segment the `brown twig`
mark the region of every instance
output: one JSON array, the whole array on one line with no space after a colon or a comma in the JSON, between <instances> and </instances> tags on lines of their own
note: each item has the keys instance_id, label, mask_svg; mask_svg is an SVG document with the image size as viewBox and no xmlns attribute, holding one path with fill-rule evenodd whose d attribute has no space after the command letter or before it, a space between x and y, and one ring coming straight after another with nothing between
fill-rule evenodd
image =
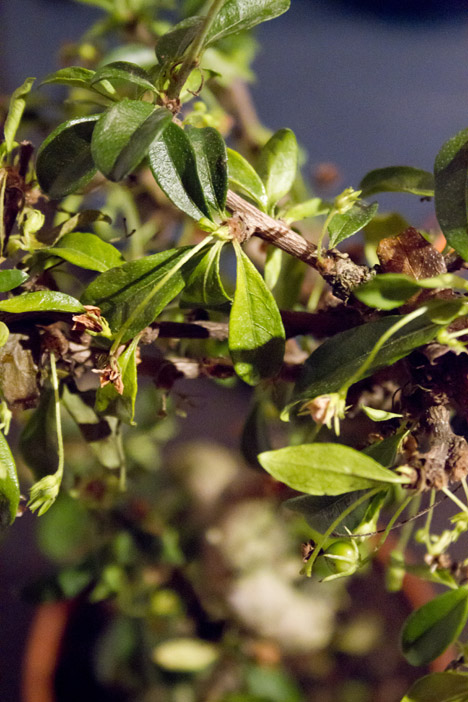
<instances>
[{"instance_id":1,"label":"brown twig","mask_svg":"<svg viewBox=\"0 0 468 702\"><path fill-rule=\"evenodd\" d=\"M257 209L254 205L248 202L229 189L226 201L227 208L232 212L231 229L232 234L242 243L252 236L256 236L279 248L317 270L330 285L336 297L344 300L348 299L354 288L373 277L373 273L368 267L359 265L353 262L346 253L342 253L334 249L329 251L320 259L317 254L317 247L282 222L273 218Z\"/></svg>"}]
</instances>

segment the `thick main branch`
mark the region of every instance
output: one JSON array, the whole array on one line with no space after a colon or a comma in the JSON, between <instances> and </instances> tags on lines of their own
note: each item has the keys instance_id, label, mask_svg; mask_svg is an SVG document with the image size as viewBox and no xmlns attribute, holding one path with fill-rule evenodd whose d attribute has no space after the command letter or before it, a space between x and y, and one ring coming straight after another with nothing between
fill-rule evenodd
<instances>
[{"instance_id":1,"label":"thick main branch","mask_svg":"<svg viewBox=\"0 0 468 702\"><path fill-rule=\"evenodd\" d=\"M373 273L368 267L356 264L349 258L348 254L342 253L334 249L329 251L320 259L317 254L317 247L282 222L267 215L235 193L229 189L225 205L232 213L237 237L241 240L246 240L251 236L256 236L281 249L287 253L301 260L319 272L332 288L334 294L341 299L347 299L355 287L368 280L372 277Z\"/></svg>"}]
</instances>

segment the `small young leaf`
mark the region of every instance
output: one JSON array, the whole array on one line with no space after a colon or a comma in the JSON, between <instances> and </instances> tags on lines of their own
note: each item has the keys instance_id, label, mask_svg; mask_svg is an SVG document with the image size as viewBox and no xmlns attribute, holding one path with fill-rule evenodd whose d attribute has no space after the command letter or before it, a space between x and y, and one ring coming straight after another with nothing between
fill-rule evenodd
<instances>
[{"instance_id":1,"label":"small young leaf","mask_svg":"<svg viewBox=\"0 0 468 702\"><path fill-rule=\"evenodd\" d=\"M176 249L172 249L124 264L117 268L110 269L96 278L86 289L81 299L83 304L98 305L114 333L118 331L148 294L176 265L187 253L191 247L183 247ZM132 338L145 327L151 324L168 303L180 293L184 286L184 278L181 271L177 270L148 303L126 331L122 343Z\"/></svg>"},{"instance_id":2,"label":"small young leaf","mask_svg":"<svg viewBox=\"0 0 468 702\"><path fill-rule=\"evenodd\" d=\"M336 496L325 496L303 495L289 499L283 505L291 510L302 514L311 528L323 534L339 516L346 509L357 500L365 494L368 490L360 490ZM344 519L340 525L340 530L348 529L352 532L356 529L365 517L369 505L369 501L363 502Z\"/></svg>"},{"instance_id":3,"label":"small young leaf","mask_svg":"<svg viewBox=\"0 0 468 702\"><path fill-rule=\"evenodd\" d=\"M207 202L214 212L223 213L225 204L228 185L227 164L227 156L225 143L220 133L212 127L201 128L191 127L187 131L187 135L194 151L199 179Z\"/></svg>"},{"instance_id":4,"label":"small young leaf","mask_svg":"<svg viewBox=\"0 0 468 702\"><path fill-rule=\"evenodd\" d=\"M228 164L228 169L229 181L232 187L239 190L244 193L258 204L260 208L265 211L267 206L267 196L264 185L259 175L246 159L233 149L227 148Z\"/></svg>"},{"instance_id":5,"label":"small young leaf","mask_svg":"<svg viewBox=\"0 0 468 702\"><path fill-rule=\"evenodd\" d=\"M194 219L198 221L204 216L211 217L198 176L194 151L186 134L182 128L171 121L158 139L154 140L149 149L149 161L152 172L159 186L174 205Z\"/></svg>"},{"instance_id":6,"label":"small young leaf","mask_svg":"<svg viewBox=\"0 0 468 702\"><path fill-rule=\"evenodd\" d=\"M0 322L0 347L2 347L7 343L9 336L9 330L7 326L4 322Z\"/></svg>"},{"instance_id":7,"label":"small young leaf","mask_svg":"<svg viewBox=\"0 0 468 702\"><path fill-rule=\"evenodd\" d=\"M387 421L391 419L397 418L401 418L403 415L396 413L391 412L362 405L361 407L364 412L372 421L377 422Z\"/></svg>"},{"instance_id":8,"label":"small young leaf","mask_svg":"<svg viewBox=\"0 0 468 702\"><path fill-rule=\"evenodd\" d=\"M159 108L149 103L125 98L116 104L101 116L97 123L92 136L91 147L92 156L97 167L109 180L118 181L130 174L139 164L145 156L150 145L171 122L172 117L169 111L164 108Z\"/></svg>"},{"instance_id":9,"label":"small young leaf","mask_svg":"<svg viewBox=\"0 0 468 702\"><path fill-rule=\"evenodd\" d=\"M338 244L364 228L372 219L376 213L379 205L375 203L368 205L362 202L358 202L349 210L343 214L336 214L332 219L328 227L330 238L330 248L334 247Z\"/></svg>"},{"instance_id":10,"label":"small young leaf","mask_svg":"<svg viewBox=\"0 0 468 702\"><path fill-rule=\"evenodd\" d=\"M91 140L94 128L100 116L94 115L65 122L52 132L42 144L37 154L36 172L40 187L52 198L61 198L82 188L88 184L96 172L96 168L91 153Z\"/></svg>"},{"instance_id":11,"label":"small young leaf","mask_svg":"<svg viewBox=\"0 0 468 702\"><path fill-rule=\"evenodd\" d=\"M457 589L448 591L438 596L412 613L405 622L401 635L401 645L403 654L409 663L416 666L426 665L442 654L451 643L456 640L464 627L468 616L468 591L464 586Z\"/></svg>"},{"instance_id":12,"label":"small young leaf","mask_svg":"<svg viewBox=\"0 0 468 702\"><path fill-rule=\"evenodd\" d=\"M8 444L2 432L0 432L0 529L3 529L14 521L17 513L20 497L20 493L18 480L15 463Z\"/></svg>"},{"instance_id":13,"label":"small young leaf","mask_svg":"<svg viewBox=\"0 0 468 702\"><path fill-rule=\"evenodd\" d=\"M258 24L275 18L287 11L290 5L290 0L226 0L212 25L207 38L207 45L231 34L250 29Z\"/></svg>"},{"instance_id":14,"label":"small young leaf","mask_svg":"<svg viewBox=\"0 0 468 702\"><path fill-rule=\"evenodd\" d=\"M260 454L258 458L264 469L276 479L296 490L313 495L338 495L363 489L402 483L407 482L405 478L385 468L365 454L344 445L325 444L308 444L286 447L281 449Z\"/></svg>"},{"instance_id":15,"label":"small young leaf","mask_svg":"<svg viewBox=\"0 0 468 702\"><path fill-rule=\"evenodd\" d=\"M76 299L66 294L59 292L47 290L25 293L7 300L0 301L0 312L19 313L45 311L50 311L76 313L83 312L85 307Z\"/></svg>"},{"instance_id":16,"label":"small young leaf","mask_svg":"<svg viewBox=\"0 0 468 702\"><path fill-rule=\"evenodd\" d=\"M48 240L55 244L63 237L69 233L77 230L81 230L86 227L95 222L104 222L111 224L112 220L108 215L98 210L83 210L62 222L52 229L48 236Z\"/></svg>"},{"instance_id":17,"label":"small young leaf","mask_svg":"<svg viewBox=\"0 0 468 702\"><path fill-rule=\"evenodd\" d=\"M402 702L467 702L468 698L468 675L464 673L449 672L438 672L427 675L416 681L401 701Z\"/></svg>"},{"instance_id":18,"label":"small young leaf","mask_svg":"<svg viewBox=\"0 0 468 702\"><path fill-rule=\"evenodd\" d=\"M453 247L464 259L468 261L468 198L467 181L468 159L468 129L464 129L444 144L436 157L434 168L435 178L435 206L437 219L449 245Z\"/></svg>"},{"instance_id":19,"label":"small young leaf","mask_svg":"<svg viewBox=\"0 0 468 702\"><path fill-rule=\"evenodd\" d=\"M125 81L137 86L145 91L149 91L156 92L155 87L151 81L148 73L141 67L133 63L126 61L115 61L106 64L97 69L90 81L90 85L93 86L97 83L104 80L108 80L112 83L114 81Z\"/></svg>"},{"instance_id":20,"label":"small young leaf","mask_svg":"<svg viewBox=\"0 0 468 702\"><path fill-rule=\"evenodd\" d=\"M137 392L137 369L136 356L139 340L136 336L122 354L118 357L118 364L120 369L123 386L123 393L119 394L113 384L110 383L98 389L96 395L95 411L99 414L109 415L117 417L121 421L128 424L134 424L135 403Z\"/></svg>"},{"instance_id":21,"label":"small young leaf","mask_svg":"<svg viewBox=\"0 0 468 702\"><path fill-rule=\"evenodd\" d=\"M41 83L41 85L50 84L62 84L73 87L90 88L91 81L95 73L94 71L89 69L78 66L69 66L71 67L64 68L48 75Z\"/></svg>"},{"instance_id":22,"label":"small young leaf","mask_svg":"<svg viewBox=\"0 0 468 702\"><path fill-rule=\"evenodd\" d=\"M294 205L285 210L282 218L285 222L290 223L317 216L327 213L330 208L330 204L325 202L321 198L315 197L305 201Z\"/></svg>"},{"instance_id":23,"label":"small young leaf","mask_svg":"<svg viewBox=\"0 0 468 702\"><path fill-rule=\"evenodd\" d=\"M125 262L120 252L111 244L104 241L96 235L91 233L76 232L72 232L64 235L54 247L46 248L40 250L40 255L50 255L64 259L70 263L85 269L102 272L118 266Z\"/></svg>"},{"instance_id":24,"label":"small young leaf","mask_svg":"<svg viewBox=\"0 0 468 702\"><path fill-rule=\"evenodd\" d=\"M3 129L6 147L8 154L13 148L15 138L24 110L26 103L26 99L32 88L35 78L30 77L25 80L23 84L14 91L11 97L8 112Z\"/></svg>"},{"instance_id":25,"label":"small young leaf","mask_svg":"<svg viewBox=\"0 0 468 702\"><path fill-rule=\"evenodd\" d=\"M306 361L296 383L290 403L282 415L287 418L290 409L298 404L302 404L316 397L336 392L347 382L362 365L381 336L402 317L396 315L392 315L340 333L328 339L315 350ZM427 314L417 318L398 331L383 345L363 377L367 377L380 368L391 365L408 354L414 349L428 343L435 337L440 328Z\"/></svg>"},{"instance_id":26,"label":"small young leaf","mask_svg":"<svg viewBox=\"0 0 468 702\"><path fill-rule=\"evenodd\" d=\"M250 385L255 385L263 379L275 375L281 367L284 354L285 334L280 314L273 296L266 286L262 277L237 243L235 247L237 262L237 275L236 288L229 323L229 348L237 375Z\"/></svg>"},{"instance_id":27,"label":"small young leaf","mask_svg":"<svg viewBox=\"0 0 468 702\"><path fill-rule=\"evenodd\" d=\"M192 16L182 21L161 37L158 41L156 47L156 55L160 64L163 65L168 62L175 62L181 58L199 31L202 24L205 18L198 16Z\"/></svg>"},{"instance_id":28,"label":"small young leaf","mask_svg":"<svg viewBox=\"0 0 468 702\"><path fill-rule=\"evenodd\" d=\"M9 269L0 271L0 292L3 293L12 290L20 285L25 282L29 278L28 274L24 271L16 269Z\"/></svg>"},{"instance_id":29,"label":"small young leaf","mask_svg":"<svg viewBox=\"0 0 468 702\"><path fill-rule=\"evenodd\" d=\"M297 140L293 132L289 129L279 129L268 141L261 150L257 166L257 170L265 186L267 197L267 205L270 210L276 203L290 191L296 176L298 152Z\"/></svg>"},{"instance_id":30,"label":"small young leaf","mask_svg":"<svg viewBox=\"0 0 468 702\"><path fill-rule=\"evenodd\" d=\"M426 197L434 196L434 178L431 173L417 168L406 166L394 166L374 170L365 175L358 186L361 191L361 196L365 198L376 193L385 192L404 192Z\"/></svg>"},{"instance_id":31,"label":"small young leaf","mask_svg":"<svg viewBox=\"0 0 468 702\"><path fill-rule=\"evenodd\" d=\"M225 291L220 275L220 255L225 242L219 241L210 247L203 257L196 261L196 265L190 273L181 297L181 306L186 307L198 307L212 309L225 309L230 306L231 297Z\"/></svg>"}]
</instances>

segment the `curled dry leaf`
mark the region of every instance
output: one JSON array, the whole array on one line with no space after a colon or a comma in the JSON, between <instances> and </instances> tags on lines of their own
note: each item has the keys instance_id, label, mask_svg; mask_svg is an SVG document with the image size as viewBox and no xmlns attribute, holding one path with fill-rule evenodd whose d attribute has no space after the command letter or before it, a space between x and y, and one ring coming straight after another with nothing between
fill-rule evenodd
<instances>
[{"instance_id":1,"label":"curled dry leaf","mask_svg":"<svg viewBox=\"0 0 468 702\"><path fill-rule=\"evenodd\" d=\"M77 331L81 332L88 331L99 333L103 331L103 325L101 315L101 311L99 307L91 305L85 305L86 312L83 314L74 315L72 318L74 323L71 331Z\"/></svg>"},{"instance_id":2,"label":"curled dry leaf","mask_svg":"<svg viewBox=\"0 0 468 702\"><path fill-rule=\"evenodd\" d=\"M403 273L417 280L436 276L446 272L445 260L441 253L416 230L412 227L408 227L405 231L394 237L389 237L381 240L377 249L377 253L383 273Z\"/></svg>"}]
</instances>

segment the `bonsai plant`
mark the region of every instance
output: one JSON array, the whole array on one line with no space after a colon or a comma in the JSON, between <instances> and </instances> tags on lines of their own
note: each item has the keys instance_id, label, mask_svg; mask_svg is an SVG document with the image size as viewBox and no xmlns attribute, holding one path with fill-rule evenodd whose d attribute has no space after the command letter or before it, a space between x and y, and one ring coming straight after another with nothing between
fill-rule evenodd
<instances>
[{"instance_id":1,"label":"bonsai plant","mask_svg":"<svg viewBox=\"0 0 468 702\"><path fill-rule=\"evenodd\" d=\"M281 552L281 532L304 542L302 576L322 581L321 592L364 568L396 530L386 578L390 591L398 591L407 572L440 585L446 590L412 613L401 628L401 654L414 666L427 666L458 640L468 617L467 562L455 562L448 548L468 531L466 391L467 282L462 274L468 259L466 188L468 129L459 133L440 148L432 174L409 165L378 168L328 202L310 193L298 170L300 148L288 127L271 134L258 123L245 123L236 96L236 79L248 77L252 43L248 30L285 12L290 0L190 0L181 4L159 0L81 0L102 8L104 16L66 56L69 64L42 80L42 85L65 85L71 94L63 116L36 149L37 134L48 119L29 77L11 98L0 149L1 249L0 291L1 430L0 520L6 528L24 508L39 514L45 549L63 565L54 578L37 586L42 595L113 602L117 613L101 644L101 672L138 699L177 699L171 674L188 699L274 700L258 670L243 680L236 657L238 631L227 626L222 605L223 570L210 570L217 583L206 584L189 555L230 541L223 529L208 529L217 497L236 483L228 458L211 461L205 452L170 463L158 451L175 433L174 416L193 411L173 388L180 379L207 378L233 392L241 384L254 388L239 444L252 473L237 488L270 506L285 498L288 509L305 517L308 526L279 512L273 522L277 553ZM403 701L465 699L468 695L462 642L459 657L448 671L428 674L414 684ZM378 194L402 192L433 200L441 233L420 232L395 213L378 213ZM440 534L432 527L432 511L447 498L458 510ZM272 673L284 699L304 699L288 677ZM26 465L33 476L28 498L20 498L17 462L27 485ZM239 555L225 548L226 568L243 570ZM34 142L18 140L17 131L32 125ZM417 563L406 555L412 539L419 546ZM357 234L353 258L342 244ZM241 517L253 531L254 515L240 510ZM205 465L209 491L198 488ZM194 684L182 676L204 671ZM272 581L256 579L260 591Z\"/></svg>"}]
</instances>

